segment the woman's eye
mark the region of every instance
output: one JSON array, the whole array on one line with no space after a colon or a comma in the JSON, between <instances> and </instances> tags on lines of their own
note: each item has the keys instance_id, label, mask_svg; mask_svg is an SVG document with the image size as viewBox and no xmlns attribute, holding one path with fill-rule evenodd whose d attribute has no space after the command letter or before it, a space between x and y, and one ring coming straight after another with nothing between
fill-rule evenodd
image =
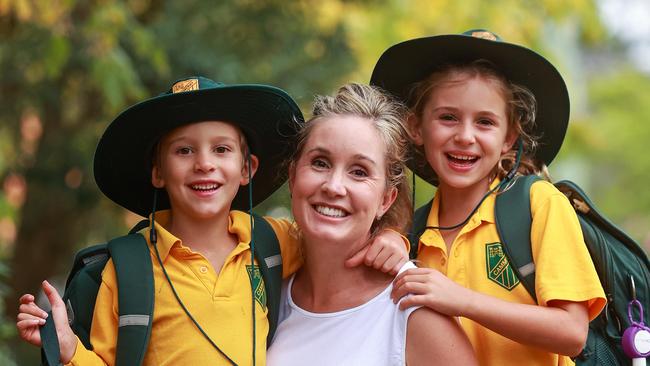
<instances>
[{"instance_id":1,"label":"woman's eye","mask_svg":"<svg viewBox=\"0 0 650 366\"><path fill-rule=\"evenodd\" d=\"M351 173L352 175L359 178L366 177L368 176L368 174L365 170L361 169L353 169Z\"/></svg>"},{"instance_id":2,"label":"woman's eye","mask_svg":"<svg viewBox=\"0 0 650 366\"><path fill-rule=\"evenodd\" d=\"M488 126L490 125L494 125L494 121L490 120L492 119L483 118L481 119L479 119L478 122L480 125L484 125Z\"/></svg>"}]
</instances>

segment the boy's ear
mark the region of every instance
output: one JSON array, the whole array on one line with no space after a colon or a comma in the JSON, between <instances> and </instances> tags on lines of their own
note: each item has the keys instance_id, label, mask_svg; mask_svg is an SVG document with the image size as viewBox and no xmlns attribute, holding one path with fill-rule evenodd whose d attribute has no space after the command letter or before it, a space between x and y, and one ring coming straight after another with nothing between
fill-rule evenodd
<instances>
[{"instance_id":1,"label":"boy's ear","mask_svg":"<svg viewBox=\"0 0 650 366\"><path fill-rule=\"evenodd\" d=\"M164 184L164 179L162 178L160 170L157 166L153 166L152 168L151 179L152 185L156 188L164 188L165 182Z\"/></svg>"},{"instance_id":2,"label":"boy's ear","mask_svg":"<svg viewBox=\"0 0 650 366\"><path fill-rule=\"evenodd\" d=\"M240 185L245 185L249 183L251 178L254 176L257 170L259 165L259 161L257 157L255 155L251 154L250 155L251 173L251 177L248 176L249 172L248 165L249 160L248 158L244 158L244 164L242 174L242 178L240 182Z\"/></svg>"},{"instance_id":3,"label":"boy's ear","mask_svg":"<svg viewBox=\"0 0 650 366\"><path fill-rule=\"evenodd\" d=\"M412 139L414 144L418 146L423 146L423 139L421 135L420 128L419 118L417 117L415 113L409 113L406 121L407 123L407 129Z\"/></svg>"}]
</instances>

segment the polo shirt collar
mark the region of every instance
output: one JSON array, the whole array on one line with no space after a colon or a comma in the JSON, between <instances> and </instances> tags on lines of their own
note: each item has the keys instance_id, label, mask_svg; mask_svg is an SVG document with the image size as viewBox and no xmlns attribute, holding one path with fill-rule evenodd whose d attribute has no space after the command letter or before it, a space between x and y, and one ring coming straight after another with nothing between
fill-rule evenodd
<instances>
[{"instance_id":1,"label":"polo shirt collar","mask_svg":"<svg viewBox=\"0 0 650 366\"><path fill-rule=\"evenodd\" d=\"M176 237L165 228L169 222L171 217L171 210L162 210L156 212L154 225L157 232L157 247L162 261L164 262L169 254L173 247L180 247L182 244L182 240ZM228 228L229 232L238 236L238 245L235 251L240 252L250 248L250 240L251 236L250 223L250 216L246 213L239 211L231 211L229 214ZM146 232L146 238L149 242L149 234L150 228ZM151 220L151 216L148 218Z\"/></svg>"},{"instance_id":2,"label":"polo shirt collar","mask_svg":"<svg viewBox=\"0 0 650 366\"><path fill-rule=\"evenodd\" d=\"M161 259L164 263L173 245L181 245L181 240L176 237L165 228L170 220L171 214L170 210L162 210L160 211L156 211L155 215L154 226L156 231L157 239L156 246ZM150 227L146 232L146 238L150 245L153 245L150 241ZM149 220L151 221L153 215L150 215Z\"/></svg>"},{"instance_id":3,"label":"polo shirt collar","mask_svg":"<svg viewBox=\"0 0 650 366\"><path fill-rule=\"evenodd\" d=\"M460 230L459 235L465 232L471 231L481 223L484 222L494 224L495 222L495 217L494 213L496 193L492 193L486 198L464 227ZM427 226L439 226L439 214L440 196L439 191L436 191L428 218L427 219ZM489 188L490 190L497 186L501 181L497 178L491 183ZM422 240L427 245L433 245L428 243L431 240ZM429 228L425 231L431 231Z\"/></svg>"}]
</instances>

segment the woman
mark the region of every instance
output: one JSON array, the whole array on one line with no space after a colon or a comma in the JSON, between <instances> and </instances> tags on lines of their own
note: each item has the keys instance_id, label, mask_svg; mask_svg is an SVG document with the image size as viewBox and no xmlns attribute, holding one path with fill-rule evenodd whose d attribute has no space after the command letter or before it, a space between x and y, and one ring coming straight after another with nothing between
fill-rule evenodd
<instances>
[{"instance_id":1,"label":"woman","mask_svg":"<svg viewBox=\"0 0 650 366\"><path fill-rule=\"evenodd\" d=\"M376 233L387 227L405 229L410 217L409 192L405 175L404 156L408 143L403 123L404 109L373 87L355 84L343 86L334 97L318 97L313 108L313 117L305 125L299 137L295 154L288 167L293 213L303 245L305 263L298 273L285 283L280 313L281 322L267 357L268 365L431 365L433 360L441 365L454 364L470 365L476 363L470 344L456 321L426 308L412 308L402 311L390 299L392 277L373 269L357 267L349 268L344 265L345 259L358 250ZM410 262L401 269L415 267Z\"/></svg>"}]
</instances>

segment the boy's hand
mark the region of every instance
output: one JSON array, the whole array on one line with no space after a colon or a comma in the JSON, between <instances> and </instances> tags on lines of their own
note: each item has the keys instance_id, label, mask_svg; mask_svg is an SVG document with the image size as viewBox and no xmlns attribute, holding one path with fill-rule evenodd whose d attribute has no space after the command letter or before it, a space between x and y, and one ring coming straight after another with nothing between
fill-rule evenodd
<instances>
[{"instance_id":1,"label":"boy's hand","mask_svg":"<svg viewBox=\"0 0 650 366\"><path fill-rule=\"evenodd\" d=\"M402 300L400 304L400 309L405 309L414 306L425 306L440 313L450 316L463 316L466 312L465 310L472 300L472 291L456 283L437 270L428 268L416 268L404 271L397 276L393 282L393 289L391 293L391 297L395 303L405 295L411 295Z\"/></svg>"},{"instance_id":2,"label":"boy's hand","mask_svg":"<svg viewBox=\"0 0 650 366\"><path fill-rule=\"evenodd\" d=\"M66 308L62 299L54 287L50 285L47 281L43 281L42 286L43 290L51 305L53 318L60 348L60 360L63 364L67 364L72 358L76 350L77 343L77 339L69 325ZM20 297L20 303L16 326L22 339L36 346L41 347L42 343L40 335L40 328L45 322L48 314L35 304L33 295L27 294Z\"/></svg>"},{"instance_id":3,"label":"boy's hand","mask_svg":"<svg viewBox=\"0 0 650 366\"><path fill-rule=\"evenodd\" d=\"M348 267L354 267L363 263L385 273L389 273L395 275L404 263L408 262L408 251L403 238L400 234L390 229L386 229L373 238L372 241L361 250L355 254L350 258L346 260L345 265Z\"/></svg>"},{"instance_id":4,"label":"boy's hand","mask_svg":"<svg viewBox=\"0 0 650 366\"><path fill-rule=\"evenodd\" d=\"M36 305L34 296L30 294L25 294L20 297L19 313L17 317L16 327L17 327L19 334L22 339L35 346L40 347L41 345L40 332L39 330L41 326L45 324L48 314Z\"/></svg>"}]
</instances>

